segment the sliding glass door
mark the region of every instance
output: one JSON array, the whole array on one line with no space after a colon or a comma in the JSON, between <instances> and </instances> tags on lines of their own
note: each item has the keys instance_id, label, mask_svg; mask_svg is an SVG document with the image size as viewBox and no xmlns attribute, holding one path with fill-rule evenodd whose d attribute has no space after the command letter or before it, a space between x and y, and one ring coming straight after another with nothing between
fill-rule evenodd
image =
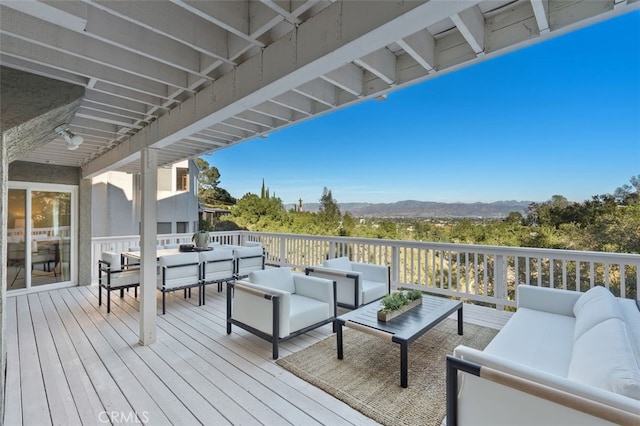
<instances>
[{"instance_id":1,"label":"sliding glass door","mask_svg":"<svg viewBox=\"0 0 640 426\"><path fill-rule=\"evenodd\" d=\"M7 290L27 289L56 284L70 284L74 281L75 267L72 259L76 243L75 236L76 187L57 185L10 183L9 191L7 244L8 248L7 265Z\"/></svg>"}]
</instances>

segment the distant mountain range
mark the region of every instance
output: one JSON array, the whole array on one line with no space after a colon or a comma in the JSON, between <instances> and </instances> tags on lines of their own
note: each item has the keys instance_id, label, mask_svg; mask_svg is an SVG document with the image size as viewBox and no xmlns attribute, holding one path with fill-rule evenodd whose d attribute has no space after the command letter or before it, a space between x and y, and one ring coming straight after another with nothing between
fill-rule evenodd
<instances>
[{"instance_id":1,"label":"distant mountain range","mask_svg":"<svg viewBox=\"0 0 640 426\"><path fill-rule=\"evenodd\" d=\"M514 211L525 215L531 201L518 201L512 200L487 203L449 203L409 200L390 203L338 203L341 213L349 212L356 217L406 218L504 218ZM303 211L318 212L320 203L308 203L303 205ZM294 204L286 205L286 209L292 209Z\"/></svg>"}]
</instances>

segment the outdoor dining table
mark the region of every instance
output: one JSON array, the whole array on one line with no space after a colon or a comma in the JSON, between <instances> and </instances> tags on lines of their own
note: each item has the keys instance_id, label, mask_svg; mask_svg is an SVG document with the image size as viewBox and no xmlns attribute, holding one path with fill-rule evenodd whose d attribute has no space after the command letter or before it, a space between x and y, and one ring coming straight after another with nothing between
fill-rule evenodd
<instances>
[{"instance_id":1,"label":"outdoor dining table","mask_svg":"<svg viewBox=\"0 0 640 426\"><path fill-rule=\"evenodd\" d=\"M179 254L182 252L177 248L173 248L169 249L158 249L156 253L157 257L157 261L161 257L170 255ZM141 251L129 251L127 252L122 252L122 257L130 259L140 261L141 257Z\"/></svg>"}]
</instances>

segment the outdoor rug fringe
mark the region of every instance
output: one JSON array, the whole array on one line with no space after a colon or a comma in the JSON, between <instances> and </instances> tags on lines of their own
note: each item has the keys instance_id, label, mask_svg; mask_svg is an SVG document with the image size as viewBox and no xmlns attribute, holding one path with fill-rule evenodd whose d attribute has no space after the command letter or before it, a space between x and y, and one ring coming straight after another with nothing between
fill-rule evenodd
<instances>
[{"instance_id":1,"label":"outdoor rug fringe","mask_svg":"<svg viewBox=\"0 0 640 426\"><path fill-rule=\"evenodd\" d=\"M335 335L294 354L278 360L277 364L301 378L339 399L365 415L384 425L440 425L446 413L446 354L452 354L455 347L462 344L482 351L499 331L477 325L464 323L464 336L457 335L457 320L446 319L409 346L409 357L408 388L400 388L400 346L357 331L346 329L343 334L344 346L344 360L337 360Z\"/></svg>"}]
</instances>

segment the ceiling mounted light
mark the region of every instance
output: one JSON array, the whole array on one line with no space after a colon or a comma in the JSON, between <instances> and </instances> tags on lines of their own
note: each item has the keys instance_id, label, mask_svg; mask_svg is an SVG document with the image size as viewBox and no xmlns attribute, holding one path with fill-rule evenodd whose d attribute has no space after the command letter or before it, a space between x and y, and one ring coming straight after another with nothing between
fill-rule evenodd
<instances>
[{"instance_id":1,"label":"ceiling mounted light","mask_svg":"<svg viewBox=\"0 0 640 426\"><path fill-rule=\"evenodd\" d=\"M63 137L67 143L67 150L76 150L80 144L82 144L84 140L82 136L76 135L70 131L68 125L64 124L56 127L54 131Z\"/></svg>"}]
</instances>

